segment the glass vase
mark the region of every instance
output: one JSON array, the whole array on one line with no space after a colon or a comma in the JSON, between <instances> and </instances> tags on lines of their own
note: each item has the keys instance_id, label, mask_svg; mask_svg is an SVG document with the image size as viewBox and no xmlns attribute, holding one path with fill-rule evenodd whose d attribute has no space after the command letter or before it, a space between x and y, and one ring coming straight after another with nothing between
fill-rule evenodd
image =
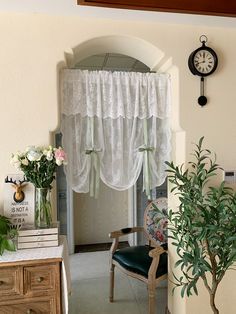
<instances>
[{"instance_id":1,"label":"glass vase","mask_svg":"<svg viewBox=\"0 0 236 314\"><path fill-rule=\"evenodd\" d=\"M51 193L50 188L36 188L35 195L35 226L38 228L43 228L50 227L52 222L52 214L51 197Z\"/></svg>"}]
</instances>

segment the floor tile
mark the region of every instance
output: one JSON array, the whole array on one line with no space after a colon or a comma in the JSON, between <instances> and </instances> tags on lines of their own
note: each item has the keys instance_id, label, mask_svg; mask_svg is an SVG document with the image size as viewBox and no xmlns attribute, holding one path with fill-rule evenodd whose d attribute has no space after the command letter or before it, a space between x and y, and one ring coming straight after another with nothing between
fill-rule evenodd
<instances>
[{"instance_id":1,"label":"floor tile","mask_svg":"<svg viewBox=\"0 0 236 314\"><path fill-rule=\"evenodd\" d=\"M115 271L115 278L114 303L109 303L109 254L108 250L103 252L94 252L74 254L70 256L70 260L72 283L72 294L69 299L69 314L148 314L148 294L146 285L142 282L136 279L127 276L117 269ZM165 311L167 303L167 281L163 281L156 290L157 314L165 314Z\"/></svg>"}]
</instances>

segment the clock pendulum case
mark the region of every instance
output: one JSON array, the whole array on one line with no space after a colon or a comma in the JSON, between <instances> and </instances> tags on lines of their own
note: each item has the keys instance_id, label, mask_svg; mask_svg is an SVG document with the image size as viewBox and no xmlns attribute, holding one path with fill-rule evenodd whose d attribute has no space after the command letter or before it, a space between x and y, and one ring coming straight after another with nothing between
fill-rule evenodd
<instances>
[{"instance_id":1,"label":"clock pendulum case","mask_svg":"<svg viewBox=\"0 0 236 314\"><path fill-rule=\"evenodd\" d=\"M192 73L192 74L196 75L200 77L200 97L198 98L198 102L200 106L204 106L207 102L207 98L204 94L204 83L205 77L210 75L214 73L217 67L218 63L218 58L216 52L211 48L206 46L207 38L205 35L201 35L199 39L202 44L202 46L195 50L191 53L188 60L188 64L189 68Z\"/></svg>"}]
</instances>

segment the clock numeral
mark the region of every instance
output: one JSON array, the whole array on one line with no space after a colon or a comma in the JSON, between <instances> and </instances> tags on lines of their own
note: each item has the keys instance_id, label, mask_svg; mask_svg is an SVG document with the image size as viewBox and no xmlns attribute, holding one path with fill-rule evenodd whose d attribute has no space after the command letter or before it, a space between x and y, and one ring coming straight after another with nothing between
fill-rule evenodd
<instances>
[{"instance_id":1,"label":"clock numeral","mask_svg":"<svg viewBox=\"0 0 236 314\"><path fill-rule=\"evenodd\" d=\"M204 45L192 53L189 57L189 67L191 72L195 75L201 76L204 77L213 73L217 67L217 63L218 61L214 51Z\"/></svg>"}]
</instances>

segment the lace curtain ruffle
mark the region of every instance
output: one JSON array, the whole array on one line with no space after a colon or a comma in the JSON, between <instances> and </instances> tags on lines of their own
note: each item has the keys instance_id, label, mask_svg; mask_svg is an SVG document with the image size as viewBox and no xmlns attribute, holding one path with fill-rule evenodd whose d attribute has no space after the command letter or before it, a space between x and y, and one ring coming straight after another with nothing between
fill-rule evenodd
<instances>
[{"instance_id":1,"label":"lace curtain ruffle","mask_svg":"<svg viewBox=\"0 0 236 314\"><path fill-rule=\"evenodd\" d=\"M89 117L96 116L102 118L110 118L114 119L120 117L131 119L137 117L141 119L148 118L152 116L162 119L168 118L170 114L170 92L169 75L165 74L147 73L125 72L92 71L70 70L68 69L63 71L62 90L62 114L69 116L70 115L80 114L83 117L87 116Z\"/></svg>"},{"instance_id":2,"label":"lace curtain ruffle","mask_svg":"<svg viewBox=\"0 0 236 314\"><path fill-rule=\"evenodd\" d=\"M61 77L62 91L62 122L61 126L63 137L63 145L68 154L68 164L66 168L67 181L75 192L88 192L91 184L91 173L95 164L99 165L99 175L105 184L117 190L126 190L135 184L145 162L145 153L148 157L149 181L150 189L162 184L166 178L164 161L169 160L171 147L170 142L171 133L169 124L170 106L170 77L165 74L145 73L117 72L69 70L64 70ZM147 136L147 143L145 139L145 131ZM144 119L148 122L145 127Z\"/></svg>"}]
</instances>

